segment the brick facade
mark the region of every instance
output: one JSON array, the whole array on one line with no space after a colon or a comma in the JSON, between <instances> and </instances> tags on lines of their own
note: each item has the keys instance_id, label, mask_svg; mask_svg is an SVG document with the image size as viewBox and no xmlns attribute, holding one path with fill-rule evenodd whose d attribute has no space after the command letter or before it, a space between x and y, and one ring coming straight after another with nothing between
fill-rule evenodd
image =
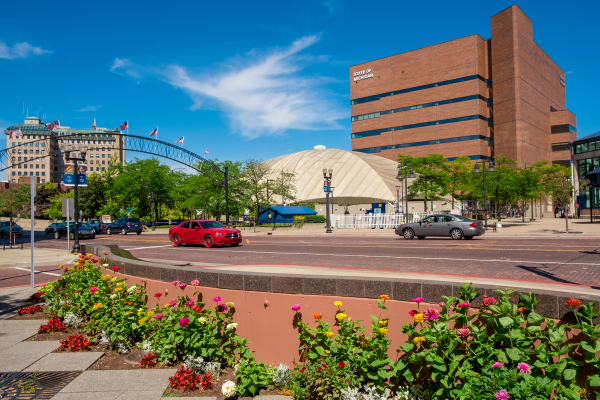
<instances>
[{"instance_id":1,"label":"brick facade","mask_svg":"<svg viewBox=\"0 0 600 400\"><path fill-rule=\"evenodd\" d=\"M491 17L491 39L486 40L477 35L473 35L357 65L350 67L352 134L352 149L396 160L398 154L420 155L439 153L449 158L465 155L475 159L503 154L515 160L522 166L541 160L564 162L570 159L570 145L576 137L576 119L574 114L566 109L564 73L533 40L532 23L516 4ZM447 120L461 117L479 118L455 122ZM377 99L363 100L364 96L382 96ZM397 111L397 108L416 106L415 109ZM406 125L428 123L419 127L406 127ZM461 98L475 95L480 97L466 100ZM448 104L437 104L451 99L455 100ZM364 132L374 130L387 130L382 132ZM418 87L438 83L432 87ZM356 79L371 75L365 79Z\"/></svg>"}]
</instances>

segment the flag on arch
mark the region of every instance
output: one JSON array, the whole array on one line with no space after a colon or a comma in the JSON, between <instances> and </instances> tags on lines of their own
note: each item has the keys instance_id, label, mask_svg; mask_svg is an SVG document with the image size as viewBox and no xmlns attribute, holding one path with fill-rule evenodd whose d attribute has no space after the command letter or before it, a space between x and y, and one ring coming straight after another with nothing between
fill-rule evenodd
<instances>
[{"instance_id":1,"label":"flag on arch","mask_svg":"<svg viewBox=\"0 0 600 400\"><path fill-rule=\"evenodd\" d=\"M95 131L96 127L96 124L95 117L92 125L92 127Z\"/></svg>"},{"instance_id":2,"label":"flag on arch","mask_svg":"<svg viewBox=\"0 0 600 400\"><path fill-rule=\"evenodd\" d=\"M209 154L208 148L204 153L204 155Z\"/></svg>"},{"instance_id":3,"label":"flag on arch","mask_svg":"<svg viewBox=\"0 0 600 400\"><path fill-rule=\"evenodd\" d=\"M119 125L119 128L122 130L129 129L128 122L127 120L125 123Z\"/></svg>"},{"instance_id":4,"label":"flag on arch","mask_svg":"<svg viewBox=\"0 0 600 400\"><path fill-rule=\"evenodd\" d=\"M184 141L184 137L181 138L175 142L175 144L179 143L183 143Z\"/></svg>"},{"instance_id":5,"label":"flag on arch","mask_svg":"<svg viewBox=\"0 0 600 400\"><path fill-rule=\"evenodd\" d=\"M55 129L60 128L60 122L58 119L57 121L51 122L47 124L47 127L50 131L55 130Z\"/></svg>"},{"instance_id":6,"label":"flag on arch","mask_svg":"<svg viewBox=\"0 0 600 400\"><path fill-rule=\"evenodd\" d=\"M158 127L150 133L149 136L153 136L157 135L158 129Z\"/></svg>"}]
</instances>

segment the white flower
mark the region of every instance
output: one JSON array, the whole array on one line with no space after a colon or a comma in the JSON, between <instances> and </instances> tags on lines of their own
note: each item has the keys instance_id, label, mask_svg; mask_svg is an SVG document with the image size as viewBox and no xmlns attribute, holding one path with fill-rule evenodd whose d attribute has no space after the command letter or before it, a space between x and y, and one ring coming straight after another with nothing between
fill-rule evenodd
<instances>
[{"instance_id":1,"label":"white flower","mask_svg":"<svg viewBox=\"0 0 600 400\"><path fill-rule=\"evenodd\" d=\"M103 264L103 267L107 267L110 265L108 264Z\"/></svg>"},{"instance_id":2,"label":"white flower","mask_svg":"<svg viewBox=\"0 0 600 400\"><path fill-rule=\"evenodd\" d=\"M206 318L204 317L202 317L198 319L199 322L203 324L206 322Z\"/></svg>"},{"instance_id":3,"label":"white flower","mask_svg":"<svg viewBox=\"0 0 600 400\"><path fill-rule=\"evenodd\" d=\"M117 297L117 294L112 294L110 297L110 299L113 299Z\"/></svg>"},{"instance_id":4,"label":"white flower","mask_svg":"<svg viewBox=\"0 0 600 400\"><path fill-rule=\"evenodd\" d=\"M236 386L234 382L230 381L226 381L222 386L222 394L227 397L235 396L236 392Z\"/></svg>"},{"instance_id":5,"label":"white flower","mask_svg":"<svg viewBox=\"0 0 600 400\"><path fill-rule=\"evenodd\" d=\"M233 329L237 328L238 324L236 323L231 323L227 325L226 329Z\"/></svg>"},{"instance_id":6,"label":"white flower","mask_svg":"<svg viewBox=\"0 0 600 400\"><path fill-rule=\"evenodd\" d=\"M126 290L128 291L126 292L130 293L137 289L137 287L138 286L134 285L132 286Z\"/></svg>"}]
</instances>

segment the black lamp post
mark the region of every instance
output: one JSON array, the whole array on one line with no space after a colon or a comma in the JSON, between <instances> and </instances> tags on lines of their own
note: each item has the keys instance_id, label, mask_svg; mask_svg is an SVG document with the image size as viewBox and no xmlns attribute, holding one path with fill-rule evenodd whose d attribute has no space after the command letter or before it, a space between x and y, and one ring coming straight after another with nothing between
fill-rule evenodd
<instances>
[{"instance_id":1,"label":"black lamp post","mask_svg":"<svg viewBox=\"0 0 600 400\"><path fill-rule=\"evenodd\" d=\"M323 174L325 181L324 187L326 195L326 233L332 233L330 222L329 197L329 195L330 189L333 170L330 167L328 171L326 167L324 167L323 170ZM329 172L329 175L326 174Z\"/></svg>"},{"instance_id":2,"label":"black lamp post","mask_svg":"<svg viewBox=\"0 0 600 400\"><path fill-rule=\"evenodd\" d=\"M408 223L408 217L407 213L408 209L408 201L407 197L408 187L408 178L412 179L416 178L412 168L403 167L399 169L396 179L400 180L402 184L403 188L403 197L405 201L405 206L403 211L405 222ZM405 172L409 171L409 173Z\"/></svg>"},{"instance_id":3,"label":"black lamp post","mask_svg":"<svg viewBox=\"0 0 600 400\"><path fill-rule=\"evenodd\" d=\"M493 161L489 161L489 166L487 169L484 161L482 161L482 169L479 169L479 163L476 163L472 172L473 173L483 173L483 178L484 200L484 211L485 227L488 227L487 220L487 204L486 181L486 168L487 172L496 172Z\"/></svg>"},{"instance_id":4,"label":"black lamp post","mask_svg":"<svg viewBox=\"0 0 600 400\"><path fill-rule=\"evenodd\" d=\"M65 151L65 160L74 162L74 244L72 249L73 253L80 253L79 234L79 220L78 197L78 161L85 162L86 160L87 147L85 146L79 147L80 157L70 157L71 151ZM68 228L67 232L70 230Z\"/></svg>"},{"instance_id":5,"label":"black lamp post","mask_svg":"<svg viewBox=\"0 0 600 400\"><path fill-rule=\"evenodd\" d=\"M400 204L399 189L403 187L403 186L395 186L397 192L396 201L396 214L399 214L400 212ZM403 181L402 184L403 185Z\"/></svg>"},{"instance_id":6,"label":"black lamp post","mask_svg":"<svg viewBox=\"0 0 600 400\"><path fill-rule=\"evenodd\" d=\"M333 216L334 212L334 191L335 187L331 187L331 185L329 188L331 192L331 213Z\"/></svg>"}]
</instances>

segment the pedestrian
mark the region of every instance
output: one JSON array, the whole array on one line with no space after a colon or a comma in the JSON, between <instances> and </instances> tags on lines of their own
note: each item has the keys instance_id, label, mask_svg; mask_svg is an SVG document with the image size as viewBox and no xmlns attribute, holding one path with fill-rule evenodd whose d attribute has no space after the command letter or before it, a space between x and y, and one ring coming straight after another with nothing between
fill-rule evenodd
<instances>
[{"instance_id":1,"label":"pedestrian","mask_svg":"<svg viewBox=\"0 0 600 400\"><path fill-rule=\"evenodd\" d=\"M555 206L554 209L554 218L557 218L558 210L558 206Z\"/></svg>"}]
</instances>

